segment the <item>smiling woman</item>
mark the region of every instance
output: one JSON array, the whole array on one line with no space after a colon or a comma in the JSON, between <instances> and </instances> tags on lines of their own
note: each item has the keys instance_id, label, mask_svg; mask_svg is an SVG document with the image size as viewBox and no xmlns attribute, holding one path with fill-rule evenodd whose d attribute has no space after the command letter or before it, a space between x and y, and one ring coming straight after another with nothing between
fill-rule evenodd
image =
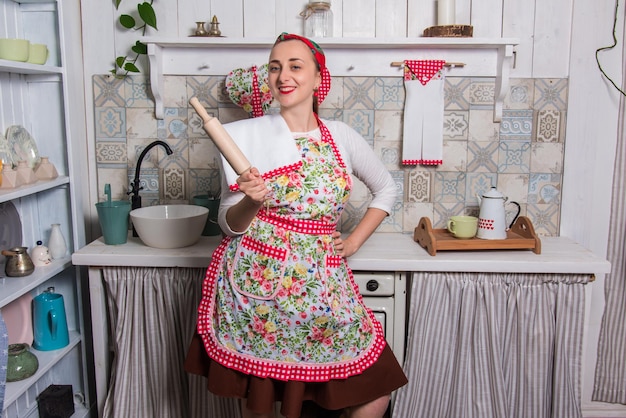
<instances>
[{"instance_id":1,"label":"smiling woman","mask_svg":"<svg viewBox=\"0 0 626 418\"><path fill-rule=\"evenodd\" d=\"M274 402L281 401L281 414L290 418L301 416L303 405L308 400L327 410L350 411L350 417L382 417L389 405L390 393L405 384L407 379L388 345L380 322L365 305L345 258L355 253L390 212L395 201L396 187L389 173L362 137L343 122L322 120L316 111L330 89L330 76L323 51L315 42L297 35L283 33L277 39L270 53L268 69L269 90L280 106L279 113L226 124L224 128L237 146L250 160L252 168L242 171L231 168L225 155L222 160L222 200L218 220L225 237L213 254L206 276L203 297L199 305L197 331L188 353L184 369L208 378L210 391L217 395L242 399L243 417L273 417ZM371 190L373 198L367 211L351 234L344 238L336 228L352 189L352 173Z\"/></svg>"}]
</instances>

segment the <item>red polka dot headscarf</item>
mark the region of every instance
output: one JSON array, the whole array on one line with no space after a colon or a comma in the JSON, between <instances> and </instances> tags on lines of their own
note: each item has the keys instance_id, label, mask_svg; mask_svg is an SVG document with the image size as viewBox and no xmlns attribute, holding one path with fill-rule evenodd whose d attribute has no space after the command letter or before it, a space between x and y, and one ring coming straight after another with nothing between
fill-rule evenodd
<instances>
[{"instance_id":1,"label":"red polka dot headscarf","mask_svg":"<svg viewBox=\"0 0 626 418\"><path fill-rule=\"evenodd\" d=\"M305 43L311 50L318 65L321 77L321 82L316 95L317 95L318 103L322 103L329 91L331 86L331 77L326 65L326 61L324 53L320 46L315 42L305 37L298 35L284 32L279 35L275 43L276 44L283 41L295 39Z\"/></svg>"}]
</instances>

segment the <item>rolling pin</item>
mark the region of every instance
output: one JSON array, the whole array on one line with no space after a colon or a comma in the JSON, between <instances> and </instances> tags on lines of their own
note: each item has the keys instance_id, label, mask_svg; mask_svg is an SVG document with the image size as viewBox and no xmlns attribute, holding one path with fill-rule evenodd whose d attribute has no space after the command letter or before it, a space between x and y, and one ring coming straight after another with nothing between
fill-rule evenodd
<instances>
[{"instance_id":1,"label":"rolling pin","mask_svg":"<svg viewBox=\"0 0 626 418\"><path fill-rule=\"evenodd\" d=\"M196 97L192 97L189 102L203 121L203 128L221 153L233 169L239 176L251 168L251 164L230 136L218 119L209 115Z\"/></svg>"}]
</instances>

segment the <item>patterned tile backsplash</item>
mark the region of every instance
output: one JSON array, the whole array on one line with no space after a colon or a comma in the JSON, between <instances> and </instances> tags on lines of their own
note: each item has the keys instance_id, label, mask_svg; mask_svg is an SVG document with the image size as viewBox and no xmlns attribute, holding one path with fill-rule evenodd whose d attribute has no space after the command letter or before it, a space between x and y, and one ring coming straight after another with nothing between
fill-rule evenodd
<instances>
[{"instance_id":1,"label":"patterned tile backsplash","mask_svg":"<svg viewBox=\"0 0 626 418\"><path fill-rule=\"evenodd\" d=\"M405 90L402 79L386 77L339 77L334 79L332 88L320 111L321 118L342 120L358 131L369 143L390 171L397 184L398 200L390 215L378 229L382 232L412 232L422 216L429 216L435 228L443 228L447 218L453 215L478 213L477 195L493 185L504 194L521 205L521 214L529 217L540 236L557 236L559 229L567 96L567 79L511 79L500 124L493 122L495 80L490 78L447 78L444 91L443 164L436 166L401 166ZM104 190L104 183L111 183L114 199L124 199L134 176L137 158L146 145L158 139L166 141L175 152L168 157L160 146L153 148L143 161L141 173L143 204L188 203L195 194L219 194L220 178L217 150L203 130L200 119L188 104L188 98L196 96L207 109L223 123L245 118L247 114L230 101L224 90L224 77L206 76L165 76L164 100L166 116L161 121L154 118L154 104L150 94L148 80L142 76L129 76L121 80L106 74L93 77L98 190ZM352 229L367 208L369 194L363 185L358 181L340 226L344 232Z\"/></svg>"}]
</instances>

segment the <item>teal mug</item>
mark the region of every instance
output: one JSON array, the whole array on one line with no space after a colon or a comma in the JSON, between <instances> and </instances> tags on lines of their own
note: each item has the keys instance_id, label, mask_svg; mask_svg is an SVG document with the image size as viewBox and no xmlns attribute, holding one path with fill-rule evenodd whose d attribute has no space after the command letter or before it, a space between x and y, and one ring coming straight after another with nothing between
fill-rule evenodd
<instances>
[{"instance_id":1,"label":"teal mug","mask_svg":"<svg viewBox=\"0 0 626 418\"><path fill-rule=\"evenodd\" d=\"M65 309L63 295L50 291L46 291L33 298L33 335L34 339L33 346L36 350L45 351L49 351L63 348L69 344L69 334Z\"/></svg>"}]
</instances>

